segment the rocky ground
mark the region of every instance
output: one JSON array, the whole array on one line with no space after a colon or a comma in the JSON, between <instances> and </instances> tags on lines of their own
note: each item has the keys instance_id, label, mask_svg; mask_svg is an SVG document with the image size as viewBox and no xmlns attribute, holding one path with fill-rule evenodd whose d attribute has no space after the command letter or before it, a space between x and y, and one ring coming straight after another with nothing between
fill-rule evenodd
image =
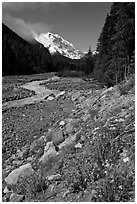
<instances>
[{"instance_id":1,"label":"rocky ground","mask_svg":"<svg viewBox=\"0 0 137 204\"><path fill-rule=\"evenodd\" d=\"M107 202L134 201L135 172L134 163L135 157L134 153L135 119L135 100L134 87L130 89L127 93L121 92L118 86L107 88L102 88L95 80L85 81L80 78L53 78L56 80L49 80L41 84L47 89L59 91L51 93L47 96L32 104L28 104L20 105L20 99L36 95L35 91L21 88L21 85L36 80L44 80L50 78L45 74L41 75L14 77L3 78L3 102L2 125L2 168L3 166L2 179L3 182L2 189L3 202L37 202L44 201L55 202L66 201L85 202ZM15 103L18 99L18 105L13 107L11 102ZM5 105L5 99L11 103ZM19 94L19 97L15 97Z\"/></svg>"}]
</instances>

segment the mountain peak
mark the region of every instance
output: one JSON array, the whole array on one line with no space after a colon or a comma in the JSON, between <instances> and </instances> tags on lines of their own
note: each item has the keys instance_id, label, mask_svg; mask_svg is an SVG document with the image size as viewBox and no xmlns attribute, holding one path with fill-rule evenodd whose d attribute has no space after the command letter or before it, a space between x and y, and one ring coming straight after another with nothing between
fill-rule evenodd
<instances>
[{"instance_id":1,"label":"mountain peak","mask_svg":"<svg viewBox=\"0 0 137 204\"><path fill-rule=\"evenodd\" d=\"M35 37L35 41L36 40L41 43L47 48L48 48L51 54L53 54L57 52L58 52L64 56L72 59L79 59L84 56L84 53L83 53L79 50L73 46L73 44L62 38L59 34L55 34L50 32L46 33L42 33L39 35Z\"/></svg>"}]
</instances>

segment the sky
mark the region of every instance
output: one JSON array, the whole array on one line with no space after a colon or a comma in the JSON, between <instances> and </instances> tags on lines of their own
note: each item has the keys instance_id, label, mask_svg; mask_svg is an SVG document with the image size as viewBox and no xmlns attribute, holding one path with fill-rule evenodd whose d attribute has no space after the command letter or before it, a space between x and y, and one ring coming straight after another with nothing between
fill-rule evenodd
<instances>
[{"instance_id":1,"label":"sky","mask_svg":"<svg viewBox=\"0 0 137 204\"><path fill-rule=\"evenodd\" d=\"M72 43L75 47L84 52L88 51L90 45L92 50L96 50L96 45L105 21L106 16L110 11L112 3L110 2L2 2L2 21L10 28L22 37L26 39L31 39L32 37L41 33L45 33L49 32L56 33L63 37L66 41L67 40Z\"/></svg>"}]
</instances>

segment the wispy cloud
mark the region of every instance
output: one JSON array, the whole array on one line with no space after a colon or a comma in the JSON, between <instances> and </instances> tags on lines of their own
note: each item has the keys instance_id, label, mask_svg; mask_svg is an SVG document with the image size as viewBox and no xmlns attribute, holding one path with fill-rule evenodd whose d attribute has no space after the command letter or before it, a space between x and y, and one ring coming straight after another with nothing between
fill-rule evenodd
<instances>
[{"instance_id":1,"label":"wispy cloud","mask_svg":"<svg viewBox=\"0 0 137 204\"><path fill-rule=\"evenodd\" d=\"M14 11L18 12L21 11L25 10L26 9L42 9L46 10L48 9L55 8L57 6L68 7L69 3L70 2L3 2L2 5L3 12Z\"/></svg>"},{"instance_id":2,"label":"wispy cloud","mask_svg":"<svg viewBox=\"0 0 137 204\"><path fill-rule=\"evenodd\" d=\"M30 22L26 22L22 19L13 17L8 14L4 14L6 15L3 15L3 22L7 25L14 31L22 37L27 40L31 40L31 39L36 36L34 35L39 35L41 33L46 33L52 30L52 27L44 24L45 23L39 22L34 23Z\"/></svg>"},{"instance_id":3,"label":"wispy cloud","mask_svg":"<svg viewBox=\"0 0 137 204\"><path fill-rule=\"evenodd\" d=\"M3 2L2 5L3 12L14 11L18 11L16 12L21 11L27 9L33 9L43 6L41 5L42 3L40 2ZM49 5L48 1L46 4L45 2L45 7Z\"/></svg>"},{"instance_id":4,"label":"wispy cloud","mask_svg":"<svg viewBox=\"0 0 137 204\"><path fill-rule=\"evenodd\" d=\"M30 10L30 12L36 10L37 13L37 10L43 12L44 9L44 12L51 10L51 9L54 10L57 6L65 8L68 7L69 3L70 2L3 2L2 5L2 21L14 31L22 37L29 40L30 39L35 36L33 35L38 35L41 33L46 33L53 30L53 27L47 24L48 23L38 22L30 22L29 20L27 21L17 16L19 16L20 12L24 12ZM16 17L14 17L14 16L16 13Z\"/></svg>"}]
</instances>

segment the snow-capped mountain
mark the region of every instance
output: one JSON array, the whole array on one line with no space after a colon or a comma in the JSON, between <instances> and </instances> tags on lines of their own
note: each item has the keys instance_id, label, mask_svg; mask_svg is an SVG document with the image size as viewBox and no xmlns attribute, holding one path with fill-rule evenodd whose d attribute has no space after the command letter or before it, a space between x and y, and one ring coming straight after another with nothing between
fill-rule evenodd
<instances>
[{"instance_id":1,"label":"snow-capped mountain","mask_svg":"<svg viewBox=\"0 0 137 204\"><path fill-rule=\"evenodd\" d=\"M53 54L57 52L58 52L62 55L69 58L74 59L79 59L84 56L84 53L83 53L74 47L73 44L72 44L66 40L65 40L60 36L58 34L54 34L49 32L47 34L43 33L37 36L35 36L35 40L36 40L42 44L47 48L48 48L51 54Z\"/></svg>"}]
</instances>

